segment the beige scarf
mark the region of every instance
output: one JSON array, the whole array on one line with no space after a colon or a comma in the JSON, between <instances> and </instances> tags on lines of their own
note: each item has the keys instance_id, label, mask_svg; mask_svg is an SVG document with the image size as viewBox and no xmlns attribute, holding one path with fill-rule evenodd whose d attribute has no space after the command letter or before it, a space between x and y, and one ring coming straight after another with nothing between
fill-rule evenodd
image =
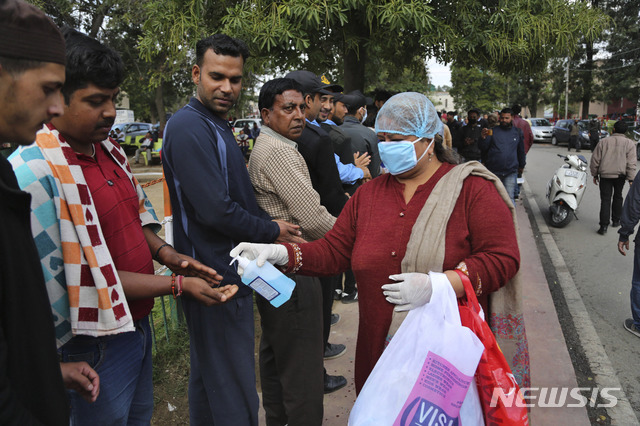
<instances>
[{"instance_id":1,"label":"beige scarf","mask_svg":"<svg viewBox=\"0 0 640 426\"><path fill-rule=\"evenodd\" d=\"M516 218L515 208L500 180L478 162L473 161L456 166L441 178L432 191L414 225L402 263L402 272L443 272L443 265L445 254L445 244L447 224L458 199L465 179L470 175L481 177L492 182L510 210L516 232L518 228ZM522 312L522 286L519 272L503 287L489 295L489 307L492 317L487 319L501 348L521 386L527 386L529 374L528 352ZM394 312L389 334L393 336L407 313L401 314Z\"/></svg>"}]
</instances>

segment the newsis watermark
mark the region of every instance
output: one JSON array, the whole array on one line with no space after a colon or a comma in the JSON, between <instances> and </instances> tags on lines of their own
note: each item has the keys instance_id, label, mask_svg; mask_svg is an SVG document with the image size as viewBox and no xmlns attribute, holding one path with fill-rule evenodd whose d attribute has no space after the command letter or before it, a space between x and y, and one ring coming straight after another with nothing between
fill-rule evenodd
<instances>
[{"instance_id":1,"label":"newsis watermark","mask_svg":"<svg viewBox=\"0 0 640 426\"><path fill-rule=\"evenodd\" d=\"M568 408L583 407L589 406L599 408L610 408L616 406L618 399L612 392L620 392L621 388L599 388L577 387L573 388L565 387L534 387L522 388L519 395L514 387L506 393L501 387L494 388L492 398L490 402L490 407L497 407L499 403L503 406L508 408L513 407L534 407L555 408L564 407ZM598 404L598 395L602 400Z\"/></svg>"}]
</instances>

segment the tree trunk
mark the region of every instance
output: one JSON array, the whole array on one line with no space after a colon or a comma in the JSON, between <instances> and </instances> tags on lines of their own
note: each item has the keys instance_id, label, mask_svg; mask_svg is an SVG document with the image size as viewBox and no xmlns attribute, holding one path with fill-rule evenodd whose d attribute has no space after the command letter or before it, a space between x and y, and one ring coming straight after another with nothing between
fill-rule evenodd
<instances>
[{"instance_id":1,"label":"tree trunk","mask_svg":"<svg viewBox=\"0 0 640 426\"><path fill-rule=\"evenodd\" d=\"M530 118L534 118L537 117L537 113L538 103L539 99L537 94L531 94L531 105L529 106L530 114L531 114Z\"/></svg>"},{"instance_id":2,"label":"tree trunk","mask_svg":"<svg viewBox=\"0 0 640 426\"><path fill-rule=\"evenodd\" d=\"M344 76L344 89L346 93L357 89L364 93L365 73L365 66L368 57L366 48L363 43L369 38L369 29L365 22L364 16L359 16L354 13L349 21L349 26L342 29L347 31L353 35L358 37L361 41L359 45L359 49L349 48L345 43L343 47L344 52L343 56Z\"/></svg>"},{"instance_id":3,"label":"tree trunk","mask_svg":"<svg viewBox=\"0 0 640 426\"><path fill-rule=\"evenodd\" d=\"M150 119L151 117L150 123L154 123L158 121L158 116L155 103L155 99L154 98L154 102L149 104L150 115Z\"/></svg>"},{"instance_id":4,"label":"tree trunk","mask_svg":"<svg viewBox=\"0 0 640 426\"><path fill-rule=\"evenodd\" d=\"M106 0L101 4L99 5L94 16L93 16L91 28L88 34L88 36L95 39L102 25L104 20L108 13L111 6L112 0Z\"/></svg>"},{"instance_id":5,"label":"tree trunk","mask_svg":"<svg viewBox=\"0 0 640 426\"><path fill-rule=\"evenodd\" d=\"M588 119L589 115L589 105L592 98L593 90L593 73L594 65L593 56L594 52L593 45L593 41L586 41L586 67L587 71L584 80L584 87L582 103L582 119ZM594 9L600 8L599 7L600 0L592 0L591 4Z\"/></svg>"},{"instance_id":6,"label":"tree trunk","mask_svg":"<svg viewBox=\"0 0 640 426\"><path fill-rule=\"evenodd\" d=\"M159 131L163 133L166 122L166 115L164 103L163 99L162 80L158 85L155 90L155 100L156 110L158 115L159 121Z\"/></svg>"},{"instance_id":7,"label":"tree trunk","mask_svg":"<svg viewBox=\"0 0 640 426\"><path fill-rule=\"evenodd\" d=\"M538 108L538 104L540 100L540 94L543 88L542 78L540 74L535 74L526 78L528 83L525 87L527 88L529 95L529 106L531 117L538 117L537 112Z\"/></svg>"},{"instance_id":8,"label":"tree trunk","mask_svg":"<svg viewBox=\"0 0 640 426\"><path fill-rule=\"evenodd\" d=\"M589 107L592 95L593 75L593 43L587 40L586 45L586 70L583 83L584 85L583 89L582 106L582 119L588 119L589 113Z\"/></svg>"},{"instance_id":9,"label":"tree trunk","mask_svg":"<svg viewBox=\"0 0 640 426\"><path fill-rule=\"evenodd\" d=\"M366 57L365 49L362 49L358 52L352 49L345 52L344 57L344 87L345 93L347 93L357 89L364 93L365 55Z\"/></svg>"}]
</instances>

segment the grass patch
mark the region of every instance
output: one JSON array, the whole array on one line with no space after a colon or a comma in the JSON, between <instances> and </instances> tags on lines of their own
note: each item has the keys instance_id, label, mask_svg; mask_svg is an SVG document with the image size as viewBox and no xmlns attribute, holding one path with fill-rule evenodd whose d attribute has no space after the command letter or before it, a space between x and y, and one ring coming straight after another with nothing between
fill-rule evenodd
<instances>
[{"instance_id":1,"label":"grass patch","mask_svg":"<svg viewBox=\"0 0 640 426\"><path fill-rule=\"evenodd\" d=\"M156 335L156 345L153 358L154 409L152 424L163 425L189 425L188 396L188 385L190 368L189 349L189 337L185 321L178 322L176 314L172 315L175 310L175 305L166 307L168 326L168 341L166 336L161 304L157 302L152 313ZM170 411L169 403L174 409Z\"/></svg>"},{"instance_id":2,"label":"grass patch","mask_svg":"<svg viewBox=\"0 0 640 426\"><path fill-rule=\"evenodd\" d=\"M154 411L152 419L152 425L189 425L188 387L190 368L189 345L189 336L186 324L182 315L171 297L165 297L165 312L167 323L168 340L165 331L165 325L160 299L156 300L151 316L154 325L156 344L153 356ZM257 351L261 334L260 319L254 297L255 347L255 367L258 372L258 356ZM258 374L256 386L260 388L260 380ZM169 404L175 408L173 412L169 410ZM183 321L177 321L180 316Z\"/></svg>"}]
</instances>

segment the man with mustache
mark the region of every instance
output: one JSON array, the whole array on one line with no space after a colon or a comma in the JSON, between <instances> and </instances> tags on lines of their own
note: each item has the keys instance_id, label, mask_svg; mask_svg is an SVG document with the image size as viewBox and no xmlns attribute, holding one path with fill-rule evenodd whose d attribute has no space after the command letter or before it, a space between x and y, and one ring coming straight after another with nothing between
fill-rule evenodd
<instances>
[{"instance_id":1,"label":"man with mustache","mask_svg":"<svg viewBox=\"0 0 640 426\"><path fill-rule=\"evenodd\" d=\"M32 227L54 316L58 352L62 361L85 360L100 374L100 397L91 405L76 392L70 392L72 425L120 424L150 424L153 409L151 334L149 316L156 296L182 293L206 305L224 303L238 291L236 286L211 288L223 278L212 269L176 251L155 234L160 228L152 206L131 171L122 148L108 137L116 113L115 102L124 74L124 64L116 52L72 28L63 31L66 45L66 79L62 91L64 98L64 115L55 117L38 132L35 144L18 149L10 158L21 188L32 195ZM180 275L155 275L152 257Z\"/></svg>"},{"instance_id":2,"label":"man with mustache","mask_svg":"<svg viewBox=\"0 0 640 426\"><path fill-rule=\"evenodd\" d=\"M307 164L313 187L319 195L321 204L335 217L339 216L348 199L343 190L337 165L330 137L320 126L317 121L322 105L321 99L322 95L332 95L342 87L322 80L315 74L307 70L295 70L284 76L298 82L302 86L305 105L305 126L301 136L297 139L298 149ZM324 355L325 359L333 359L346 354L346 346L342 344L333 344L328 342L331 324L331 308L333 304L333 296L340 280L341 276L320 277L323 293L323 333L325 344ZM324 378L326 394L345 387L347 382L345 377L340 375L330 375L325 372Z\"/></svg>"},{"instance_id":3,"label":"man with mustache","mask_svg":"<svg viewBox=\"0 0 640 426\"><path fill-rule=\"evenodd\" d=\"M264 406L267 425L321 425L323 418L323 357L322 290L318 278L292 275L296 285L290 300L278 308L274 308L265 298L258 297L256 301L262 320L262 337L260 347L260 373ZM298 150L297 140L304 134L306 104L304 100L302 86L294 80L286 78L278 78L264 83L259 96L259 107L264 125L255 145L249 163L249 172L259 205L273 217L301 225L304 239L315 240L320 238L333 227L335 219L321 203L319 194L314 190L307 165L304 158Z\"/></svg>"},{"instance_id":4,"label":"man with mustache","mask_svg":"<svg viewBox=\"0 0 640 426\"><path fill-rule=\"evenodd\" d=\"M341 119L339 124L333 120L333 113L336 107L335 102L343 95L337 92L333 94L321 93L320 100L322 106L319 112L317 120L320 126L329 136L332 142L336 164L343 187L348 194L352 195L359 186L363 183L363 179L367 180L371 179L371 175L368 170L367 167L371 160L367 153L352 152L352 144L349 136L345 134L339 125L343 123Z\"/></svg>"},{"instance_id":5,"label":"man with mustache","mask_svg":"<svg viewBox=\"0 0 640 426\"><path fill-rule=\"evenodd\" d=\"M457 148L458 152L464 161L481 161L481 151L478 144L481 134L482 126L478 123L479 110L475 108L470 108L467 114L468 123L460 128L456 139L453 144Z\"/></svg>"},{"instance_id":6,"label":"man with mustache","mask_svg":"<svg viewBox=\"0 0 640 426\"><path fill-rule=\"evenodd\" d=\"M493 127L491 136L486 128L481 130L481 135L478 144L486 161L484 162L485 166L501 180L514 205L517 188L517 179L518 173L521 173L526 164L526 159L523 132L512 124L512 110L508 107L500 111L499 126Z\"/></svg>"},{"instance_id":7,"label":"man with mustache","mask_svg":"<svg viewBox=\"0 0 640 426\"><path fill-rule=\"evenodd\" d=\"M216 34L196 42L195 62L191 75L197 94L168 121L163 142L163 166L171 199L176 247L222 272L224 284L240 283L240 278L234 266L230 266L229 250L245 239L255 242L300 242L298 227L283 221L275 221L258 206L247 170L245 160L228 123L228 113L241 94L244 63L250 54L242 41L223 34ZM190 425L258 425L258 407L254 360L254 327L252 290L243 284L231 304L215 307L203 307L187 301L183 304L190 334L190 366L189 399Z\"/></svg>"}]
</instances>

